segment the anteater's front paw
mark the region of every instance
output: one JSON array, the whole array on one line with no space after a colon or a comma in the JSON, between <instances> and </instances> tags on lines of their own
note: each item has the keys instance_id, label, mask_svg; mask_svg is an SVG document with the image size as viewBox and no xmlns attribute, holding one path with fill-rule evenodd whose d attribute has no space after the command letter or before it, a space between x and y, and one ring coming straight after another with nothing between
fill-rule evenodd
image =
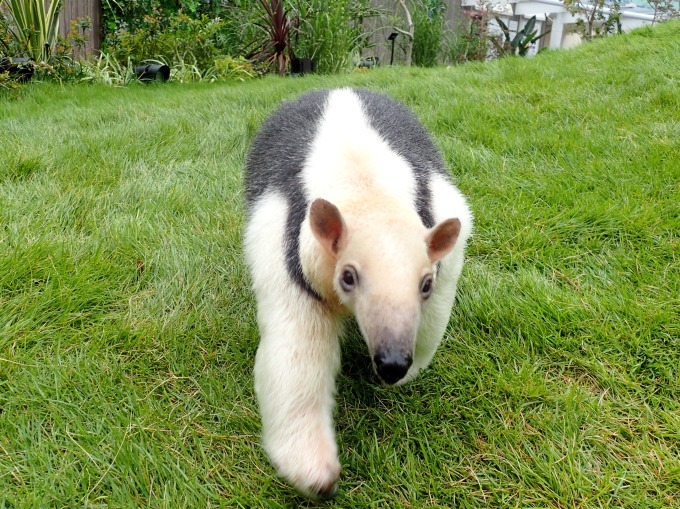
<instances>
[{"instance_id":1,"label":"anteater's front paw","mask_svg":"<svg viewBox=\"0 0 680 509\"><path fill-rule=\"evenodd\" d=\"M288 480L304 495L313 499L327 499L333 497L337 492L340 473L340 466L337 456L337 446L333 441L318 437L318 439L305 441L301 443L293 443L268 451L271 459L276 466L280 475Z\"/></svg>"}]
</instances>

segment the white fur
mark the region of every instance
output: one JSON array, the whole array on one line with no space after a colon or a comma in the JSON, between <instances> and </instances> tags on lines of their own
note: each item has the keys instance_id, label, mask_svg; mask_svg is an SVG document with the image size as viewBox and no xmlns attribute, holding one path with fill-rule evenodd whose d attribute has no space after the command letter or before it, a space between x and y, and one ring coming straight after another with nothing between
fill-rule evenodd
<instances>
[{"instance_id":1,"label":"white fur","mask_svg":"<svg viewBox=\"0 0 680 509\"><path fill-rule=\"evenodd\" d=\"M264 448L280 473L308 495L330 492L340 473L332 416L336 375L339 370L341 316L349 312L333 283L337 281L335 262L314 237L307 217L302 225L300 236L300 256L304 274L325 301L320 303L291 281L286 269L283 247L287 214L286 200L274 192L267 192L253 205L245 236L245 250L257 299L261 340L255 363L255 388L262 418ZM312 149L301 175L307 199L323 198L338 206L355 232L377 221L389 221L389 214L397 215L406 232L424 229L413 207L416 190L415 178L406 161L390 149L388 145L370 126L362 111L359 98L349 90L331 91ZM462 194L441 176L434 175L430 182L435 223L451 218L460 218L461 230L453 250L441 260L434 293L422 306L413 363L402 383L412 380L431 360L445 332L463 263L465 244L471 233L472 217ZM417 256L425 257L424 235L422 246L414 248ZM394 259L399 253L386 252L393 248L386 245L385 258Z\"/></svg>"},{"instance_id":2,"label":"white fur","mask_svg":"<svg viewBox=\"0 0 680 509\"><path fill-rule=\"evenodd\" d=\"M437 273L436 290L432 297L428 300L424 308L417 338L415 354L413 363L408 373L397 385L402 385L415 378L420 370L428 366L444 335L456 294L457 283L463 267L465 246L472 232L472 216L466 201L461 192L439 175L433 175L430 181L430 187L432 195L432 207L436 224L448 218L458 218L461 222L461 230L456 244L450 253L441 260L439 273Z\"/></svg>"},{"instance_id":3,"label":"white fur","mask_svg":"<svg viewBox=\"0 0 680 509\"><path fill-rule=\"evenodd\" d=\"M362 110L359 98L350 89L341 89L330 92L326 109L311 151L303 170L303 180L307 196L311 199L323 197L334 204L356 199L359 194L372 193L372 189L378 188L403 203L413 203L415 198L415 179L407 162L400 156L392 151L389 146L370 126Z\"/></svg>"}]
</instances>

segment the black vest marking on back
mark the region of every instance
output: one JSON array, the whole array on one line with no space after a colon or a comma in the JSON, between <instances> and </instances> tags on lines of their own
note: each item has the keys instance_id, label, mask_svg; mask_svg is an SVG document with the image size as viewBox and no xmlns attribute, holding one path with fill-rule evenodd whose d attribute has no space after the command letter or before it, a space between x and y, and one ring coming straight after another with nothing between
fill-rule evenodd
<instances>
[{"instance_id":1,"label":"black vest marking on back","mask_svg":"<svg viewBox=\"0 0 680 509\"><path fill-rule=\"evenodd\" d=\"M416 179L417 191L416 203L414 204L424 226L431 229L434 225L434 220L431 204L431 192L429 188L429 177L432 172L436 172L449 179L442 159L438 151L424 127L406 107L385 96L361 89L353 90L360 98L363 104L363 109L368 118L371 127L387 142L391 149L407 161L413 172Z\"/></svg>"},{"instance_id":2,"label":"black vest marking on back","mask_svg":"<svg viewBox=\"0 0 680 509\"><path fill-rule=\"evenodd\" d=\"M248 214L252 212L255 201L269 190L275 190L287 200L288 208L284 248L287 271L292 280L314 298L321 301L321 297L311 286L304 276L299 255L299 241L301 225L304 220L310 199L304 195L301 171L308 156L320 121L323 115L329 91L318 91L306 94L294 101L286 101L265 123L253 141L247 160L245 176L245 191ZM426 130L407 108L387 97L367 90L355 89L354 93L361 99L364 112L372 128L387 142L391 149L407 161L415 176L417 187L415 207L424 226L431 228L434 223L428 179L432 172L440 173L445 179L449 178L442 159Z\"/></svg>"}]
</instances>

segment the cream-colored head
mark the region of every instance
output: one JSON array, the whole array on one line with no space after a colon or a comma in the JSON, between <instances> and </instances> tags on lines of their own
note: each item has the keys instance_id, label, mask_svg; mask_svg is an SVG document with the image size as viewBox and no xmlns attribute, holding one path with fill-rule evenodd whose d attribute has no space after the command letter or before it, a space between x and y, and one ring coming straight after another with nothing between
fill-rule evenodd
<instances>
[{"instance_id":1,"label":"cream-colored head","mask_svg":"<svg viewBox=\"0 0 680 509\"><path fill-rule=\"evenodd\" d=\"M405 376L412 361L423 306L435 289L435 266L454 246L460 230L460 221L454 218L445 220L428 230L417 219L377 214L348 225L336 206L324 199L317 199L311 205L309 213L310 225L315 238L334 262L333 286L340 302L353 312L366 342L377 373L385 383L393 384Z\"/></svg>"}]
</instances>

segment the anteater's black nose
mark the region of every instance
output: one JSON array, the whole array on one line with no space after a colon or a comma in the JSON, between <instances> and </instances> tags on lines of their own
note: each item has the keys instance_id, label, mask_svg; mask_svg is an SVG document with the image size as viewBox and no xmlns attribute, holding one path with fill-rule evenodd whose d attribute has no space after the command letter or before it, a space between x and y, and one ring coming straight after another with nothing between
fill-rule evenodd
<instances>
[{"instance_id":1,"label":"anteater's black nose","mask_svg":"<svg viewBox=\"0 0 680 509\"><path fill-rule=\"evenodd\" d=\"M405 354L398 350L389 350L387 351L380 351L374 356L374 360L379 377L387 384L394 384L404 377L412 363L412 356L409 354Z\"/></svg>"}]
</instances>

